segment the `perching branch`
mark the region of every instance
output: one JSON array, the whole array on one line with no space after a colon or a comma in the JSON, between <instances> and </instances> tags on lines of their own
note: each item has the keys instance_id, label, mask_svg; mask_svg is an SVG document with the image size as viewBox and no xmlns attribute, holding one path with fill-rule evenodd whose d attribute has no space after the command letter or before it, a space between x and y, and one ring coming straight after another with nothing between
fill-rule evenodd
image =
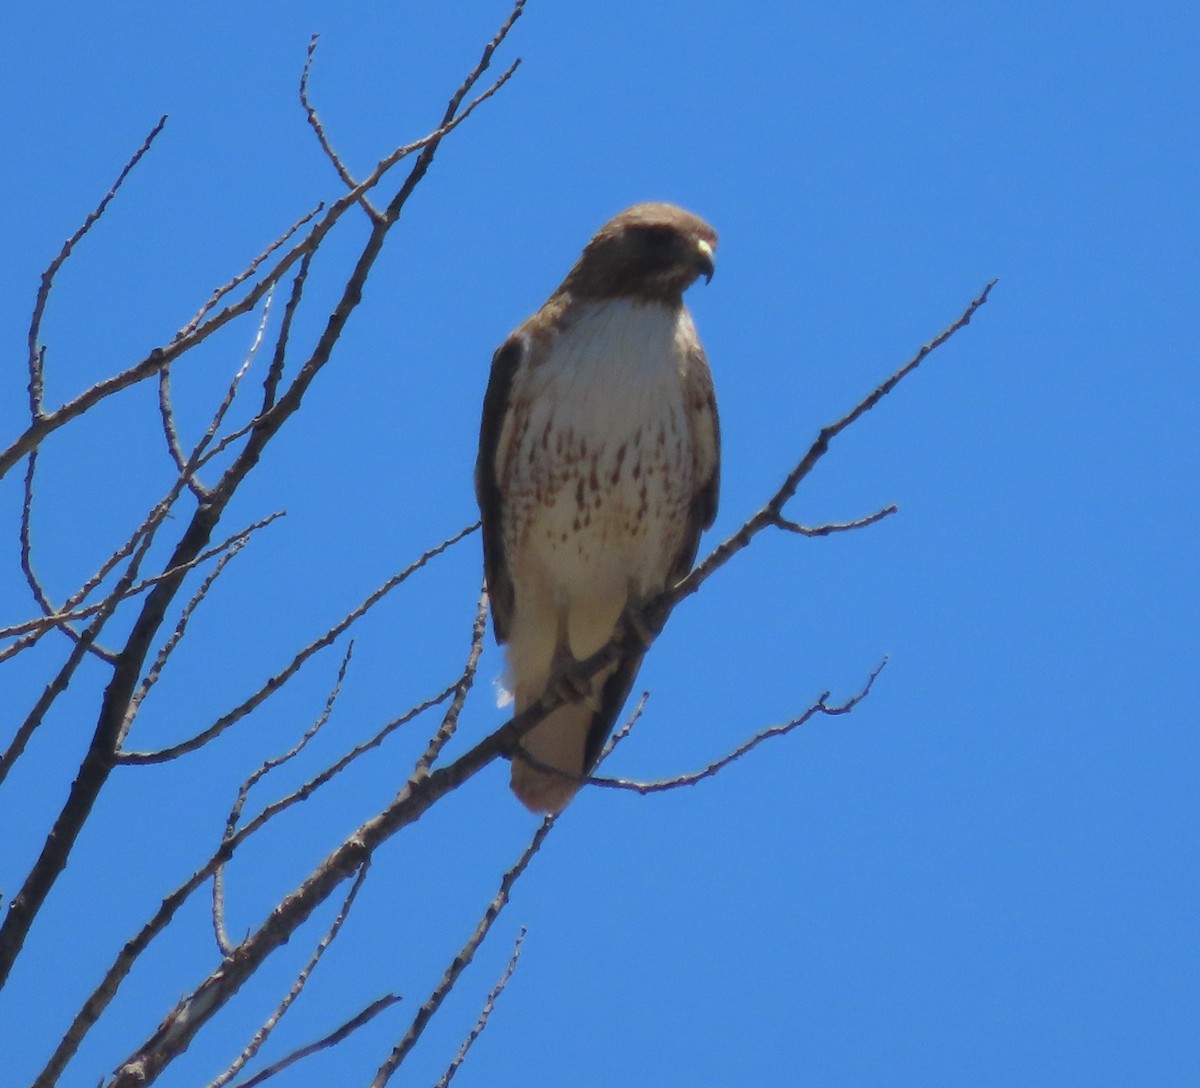
<instances>
[{"instance_id":1,"label":"perching branch","mask_svg":"<svg viewBox=\"0 0 1200 1088\"><path fill-rule=\"evenodd\" d=\"M435 802L456 788L497 757L511 754L522 736L565 700L558 685L450 764L413 775L391 804L361 826L329 855L277 908L263 925L236 947L217 970L181 1000L156 1032L120 1068L110 1088L129 1088L141 1078L153 1079L169 1058L180 1051L218 1008L222 1007L267 956L287 940L321 903L391 836L420 818ZM957 321L837 422L821 431L813 445L765 507L670 590L651 603L646 614L659 628L676 602L697 591L700 585L776 518L796 488L828 448L830 440L877 403L938 346L950 338L986 300L990 284ZM623 622L609 643L578 665L582 676L594 675L624 652L642 648L638 634ZM377 1076L377 1083L385 1083L394 1068L388 1061Z\"/></svg>"}]
</instances>

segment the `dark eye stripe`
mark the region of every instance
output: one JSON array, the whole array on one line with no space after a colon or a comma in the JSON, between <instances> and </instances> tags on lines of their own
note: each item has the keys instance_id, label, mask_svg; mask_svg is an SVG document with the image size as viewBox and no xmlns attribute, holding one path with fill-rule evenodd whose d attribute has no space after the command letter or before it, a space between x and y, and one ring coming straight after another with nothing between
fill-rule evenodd
<instances>
[{"instance_id":1,"label":"dark eye stripe","mask_svg":"<svg viewBox=\"0 0 1200 1088\"><path fill-rule=\"evenodd\" d=\"M675 233L670 227L660 226L647 226L639 228L639 233L644 241L656 247L669 246L673 241Z\"/></svg>"}]
</instances>

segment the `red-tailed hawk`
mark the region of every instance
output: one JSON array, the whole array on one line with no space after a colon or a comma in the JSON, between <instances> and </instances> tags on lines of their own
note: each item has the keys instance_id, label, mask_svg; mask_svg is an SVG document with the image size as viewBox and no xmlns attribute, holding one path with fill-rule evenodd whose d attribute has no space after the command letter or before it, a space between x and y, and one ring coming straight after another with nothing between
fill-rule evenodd
<instances>
[{"instance_id":1,"label":"red-tailed hawk","mask_svg":"<svg viewBox=\"0 0 1200 1088\"><path fill-rule=\"evenodd\" d=\"M673 205L645 202L622 212L599 230L559 288L495 353L485 398L475 485L482 514L485 571L497 641L507 645L507 682L520 712L568 674L572 665L608 643L626 607L632 611L687 573L695 559L700 533L714 521L718 491L719 445L717 413L710 371L682 293L701 275L711 279L717 234L703 220ZM523 737L522 747L539 762L570 777L542 770L513 754L511 786L524 805L537 812L561 812L594 766L632 686L643 654L624 657L590 681L583 699L557 708Z\"/></svg>"}]
</instances>

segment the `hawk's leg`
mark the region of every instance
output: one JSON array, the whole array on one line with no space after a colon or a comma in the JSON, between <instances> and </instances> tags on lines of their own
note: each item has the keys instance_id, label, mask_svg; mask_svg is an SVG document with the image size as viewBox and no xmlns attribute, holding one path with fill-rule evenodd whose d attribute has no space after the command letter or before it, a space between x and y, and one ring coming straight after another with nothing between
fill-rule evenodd
<instances>
[{"instance_id":1,"label":"hawk's leg","mask_svg":"<svg viewBox=\"0 0 1200 1088\"><path fill-rule=\"evenodd\" d=\"M568 629L567 606L565 602L560 602L557 612L555 647L550 668L550 676L547 689L553 691L568 703L578 702L588 697L592 690L591 677L583 672L580 661L575 658L570 648Z\"/></svg>"},{"instance_id":2,"label":"hawk's leg","mask_svg":"<svg viewBox=\"0 0 1200 1088\"><path fill-rule=\"evenodd\" d=\"M644 649L648 649L661 630L661 625L655 627L650 624L646 615L646 604L653 597L642 594L631 579L628 586L627 599L622 615L623 624L638 638Z\"/></svg>"}]
</instances>

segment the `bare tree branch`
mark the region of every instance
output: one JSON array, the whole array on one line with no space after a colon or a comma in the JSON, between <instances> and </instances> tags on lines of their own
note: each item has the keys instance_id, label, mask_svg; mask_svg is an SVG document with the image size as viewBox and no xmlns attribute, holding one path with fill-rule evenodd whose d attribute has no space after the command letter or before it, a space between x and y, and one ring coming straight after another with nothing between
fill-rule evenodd
<instances>
[{"instance_id":1,"label":"bare tree branch","mask_svg":"<svg viewBox=\"0 0 1200 1088\"><path fill-rule=\"evenodd\" d=\"M519 960L522 944L526 935L526 930L523 926L517 936L511 956L505 969L497 983L489 993L477 1020L443 1075L434 1088L447 1088L464 1061L471 1048L486 1027L500 994L505 990L515 971Z\"/></svg>"},{"instance_id":2,"label":"bare tree branch","mask_svg":"<svg viewBox=\"0 0 1200 1088\"><path fill-rule=\"evenodd\" d=\"M441 980L416 1014L407 1031L380 1067L371 1083L371 1088L384 1088L419 1039L424 1029L473 957L507 902L513 886L525 870L556 823L557 816L547 816L537 830L519 859L503 876L499 891L486 910L476 928L446 969Z\"/></svg>"},{"instance_id":3,"label":"bare tree branch","mask_svg":"<svg viewBox=\"0 0 1200 1088\"><path fill-rule=\"evenodd\" d=\"M880 521L898 512L898 507L893 503L871 514L845 523L829 523L813 527L805 526L780 516L774 518L772 523L782 530L810 537L820 537L862 528Z\"/></svg>"},{"instance_id":4,"label":"bare tree branch","mask_svg":"<svg viewBox=\"0 0 1200 1088\"><path fill-rule=\"evenodd\" d=\"M145 676L131 697L117 746L123 744L145 697L157 682L164 667L184 636L191 618L196 608L206 597L212 586L228 564L248 542L249 534L236 539L222 555L184 608L172 633L160 649Z\"/></svg>"},{"instance_id":5,"label":"bare tree branch","mask_svg":"<svg viewBox=\"0 0 1200 1088\"><path fill-rule=\"evenodd\" d=\"M102 608L77 641L67 661L48 685L20 726L0 760L0 785L24 750L29 739L40 725L52 704L66 689L85 654L89 650L135 578L152 540L148 533L131 558L126 570ZM13 917L22 918L18 912L26 908L27 901L20 898L30 886L28 878L21 892L10 902L8 915L0 929L0 986L19 948L10 943L15 938L6 936L6 928ZM32 893L44 896L45 892L34 886Z\"/></svg>"},{"instance_id":6,"label":"bare tree branch","mask_svg":"<svg viewBox=\"0 0 1200 1088\"><path fill-rule=\"evenodd\" d=\"M993 278L955 321L925 345L906 363L838 420L822 429L811 446L766 505L736 532L715 549L661 600L659 607L668 609L684 597L694 593L712 572L749 544L750 540L767 525L777 524L783 508L795 493L798 487L828 450L831 441L876 405L933 352L969 323L976 311L986 303L992 289L998 281Z\"/></svg>"},{"instance_id":7,"label":"bare tree branch","mask_svg":"<svg viewBox=\"0 0 1200 1088\"><path fill-rule=\"evenodd\" d=\"M20 565L35 602L42 611L44 617L52 616L56 611L38 577L33 566L32 549L32 512L34 496L34 483L39 451L35 449L28 456L19 529ZM74 641L79 642L80 635L67 623L50 623L48 627L58 627ZM92 645L92 650L99 653L99 649Z\"/></svg>"},{"instance_id":8,"label":"bare tree branch","mask_svg":"<svg viewBox=\"0 0 1200 1088\"><path fill-rule=\"evenodd\" d=\"M226 307L202 323L185 326L166 348L155 347L144 359L116 375L95 384L53 412L40 414L31 426L0 453L0 478L48 435L112 395L157 374L160 369L187 352L234 319L250 311L300 258L315 251L347 209L376 186L398 162L419 150L423 155L387 211L386 222L375 225L384 232L395 220L432 161L433 153L443 138L459 126L475 109L498 91L516 71L518 60L461 112L421 139L400 147L381 160L362 183L329 206L324 216L313 225L312 230L286 253L241 300ZM373 232L370 244L374 251L364 267L361 263L352 283L361 295L361 273L370 267L380 244ZM217 292L212 303L252 274L249 270ZM483 63L463 86L470 89L487 66ZM494 41L484 55L488 61L498 41ZM333 339L340 335L341 321Z\"/></svg>"},{"instance_id":9,"label":"bare tree branch","mask_svg":"<svg viewBox=\"0 0 1200 1088\"><path fill-rule=\"evenodd\" d=\"M254 1088L298 1061L315 1053L335 1046L359 1028L365 1025L379 1013L402 1000L398 995L388 994L376 1000L332 1033L313 1043L301 1048L245 1081L239 1083L235 1088Z\"/></svg>"},{"instance_id":10,"label":"bare tree branch","mask_svg":"<svg viewBox=\"0 0 1200 1088\"><path fill-rule=\"evenodd\" d=\"M409 577L431 560L476 530L480 524L476 522L431 548L407 567L392 577L323 634L298 652L286 667L271 677L253 694L202 732L186 741L161 750L144 752L124 751L117 755L117 762L140 765L165 762L196 750L245 717L289 681L314 654L330 645L354 623Z\"/></svg>"},{"instance_id":11,"label":"bare tree branch","mask_svg":"<svg viewBox=\"0 0 1200 1088\"><path fill-rule=\"evenodd\" d=\"M784 736L806 724L817 715L832 717L848 714L869 695L874 683L888 661L884 658L857 693L839 704L829 705L830 692L826 691L804 712L788 722L762 730L730 752L709 764L699 771L659 781L645 783L628 780L589 776L582 780L586 783L606 788L627 790L644 795L696 784L715 775L726 767L740 759L768 739Z\"/></svg>"},{"instance_id":12,"label":"bare tree branch","mask_svg":"<svg viewBox=\"0 0 1200 1088\"><path fill-rule=\"evenodd\" d=\"M294 981L292 986L271 1015L261 1026L244 1049L225 1071L211 1082L207 1088L221 1088L236 1076L257 1053L304 988L317 964L339 933L367 876L370 866L369 861L362 866L333 922Z\"/></svg>"},{"instance_id":13,"label":"bare tree branch","mask_svg":"<svg viewBox=\"0 0 1200 1088\"><path fill-rule=\"evenodd\" d=\"M241 546L256 532L285 515L283 511L277 511L236 532L217 545L206 549L187 563L134 583L118 593L115 589L112 595L95 604L54 613L48 616L28 620L0 629L0 639L30 632L41 632L55 627L67 621L90 617L101 611L110 603L119 603L137 596L166 579L194 569L209 559L226 553L236 545ZM10 647L0 652L0 662L13 655Z\"/></svg>"},{"instance_id":14,"label":"bare tree branch","mask_svg":"<svg viewBox=\"0 0 1200 1088\"><path fill-rule=\"evenodd\" d=\"M482 653L488 606L487 590L483 588L478 600L468 656L461 676L456 688L454 700L444 716L442 721L414 768L414 774L426 773L433 764L444 746L454 734L462 708L473 684L479 659Z\"/></svg>"},{"instance_id":15,"label":"bare tree branch","mask_svg":"<svg viewBox=\"0 0 1200 1088\"><path fill-rule=\"evenodd\" d=\"M313 34L310 39L299 85L299 98L309 123L321 147L348 189L354 190L359 186L329 141L319 116L311 103L308 92L308 85L312 66L320 34ZM377 223L382 218L364 194L359 200L371 220Z\"/></svg>"},{"instance_id":16,"label":"bare tree branch","mask_svg":"<svg viewBox=\"0 0 1200 1088\"><path fill-rule=\"evenodd\" d=\"M116 752L127 705L148 650L183 576L160 581L147 596L123 650L119 653L112 681L107 688L92 740L68 798L0 928L0 985L5 981L46 896L63 870L78 835L116 760ZM426 144L410 174L389 206L387 221L374 226L313 351L279 399L247 437L246 443L205 502L200 505L176 546L169 567L185 565L206 546L231 497L285 421L298 410L316 374L325 366L349 319L361 301L365 281L407 199L426 172L442 136ZM27 451L51 430L85 409L78 398L51 416L42 416L0 459L0 474L5 470L6 459ZM443 128L447 128L465 94L488 66L491 56L520 11L523 0L518 1L513 13L454 97ZM147 376L169 361L168 353L157 349L147 361L151 368L140 376ZM194 344L223 318L219 313L191 336ZM111 382L93 387L91 404L116 388ZM136 367L111 381L131 383L140 370ZM505 76L475 102L482 101L503 83ZM185 340L170 345L176 355ZM245 298L257 298L253 290Z\"/></svg>"},{"instance_id":17,"label":"bare tree branch","mask_svg":"<svg viewBox=\"0 0 1200 1088\"><path fill-rule=\"evenodd\" d=\"M46 306L57 272L70 256L74 248L101 217L129 175L149 149L165 125L168 117L164 114L151 130L139 148L124 166L111 188L72 236L65 242L59 253L43 273L34 306L28 336L28 363L30 378L28 387L31 419L36 423L43 415L43 401L44 385L43 376L44 350L40 343L41 326ZM0 476L7 470L0 467Z\"/></svg>"},{"instance_id":18,"label":"bare tree branch","mask_svg":"<svg viewBox=\"0 0 1200 1088\"><path fill-rule=\"evenodd\" d=\"M204 318L217 304L220 300L255 274L264 261L290 240L293 235L302 227L306 225L325 209L325 204L321 202L294 222L283 234L271 243L247 265L245 269L227 283L217 288L211 296L192 319L176 335L176 340L191 336L199 327ZM267 287L268 293L282 275L282 271L279 276L271 278ZM302 249L304 253L311 255L315 247Z\"/></svg>"},{"instance_id":19,"label":"bare tree branch","mask_svg":"<svg viewBox=\"0 0 1200 1088\"><path fill-rule=\"evenodd\" d=\"M266 295L261 319L247 356L231 381L225 397L217 408L206 431L195 447L190 458L185 456L178 436L171 396L171 365L167 364L159 371L158 396L161 421L169 453L179 473L186 479L188 486L199 502L208 500L209 492L195 476L195 471L201 462L201 456L214 437L237 394L241 381L249 369L261 345L269 318L273 290Z\"/></svg>"},{"instance_id":20,"label":"bare tree branch","mask_svg":"<svg viewBox=\"0 0 1200 1088\"><path fill-rule=\"evenodd\" d=\"M353 640L348 645L338 670L334 684L327 696L322 712L294 746L285 753L267 760L246 779L241 786L226 821L223 844L233 839L246 800L251 789L271 771L289 762L302 752L328 721L341 690L353 651ZM218 949L222 955L228 955L231 947L224 925L224 864L220 864L214 872L212 913L214 930Z\"/></svg>"},{"instance_id":21,"label":"bare tree branch","mask_svg":"<svg viewBox=\"0 0 1200 1088\"><path fill-rule=\"evenodd\" d=\"M383 736L451 697L458 688L461 681L456 681L437 696L414 707L386 727L370 742L359 747L286 796L266 806L230 838L223 838L215 853L196 870L185 882L164 898L158 910L124 946L95 989L76 1015L52 1057L35 1083L34 1088L52 1088L90 1030L110 1003L137 960L155 938L165 930L181 907L216 871L219 866L227 862L241 845L255 835L273 818L294 805L308 799L322 786L333 779L350 761L381 742Z\"/></svg>"}]
</instances>

